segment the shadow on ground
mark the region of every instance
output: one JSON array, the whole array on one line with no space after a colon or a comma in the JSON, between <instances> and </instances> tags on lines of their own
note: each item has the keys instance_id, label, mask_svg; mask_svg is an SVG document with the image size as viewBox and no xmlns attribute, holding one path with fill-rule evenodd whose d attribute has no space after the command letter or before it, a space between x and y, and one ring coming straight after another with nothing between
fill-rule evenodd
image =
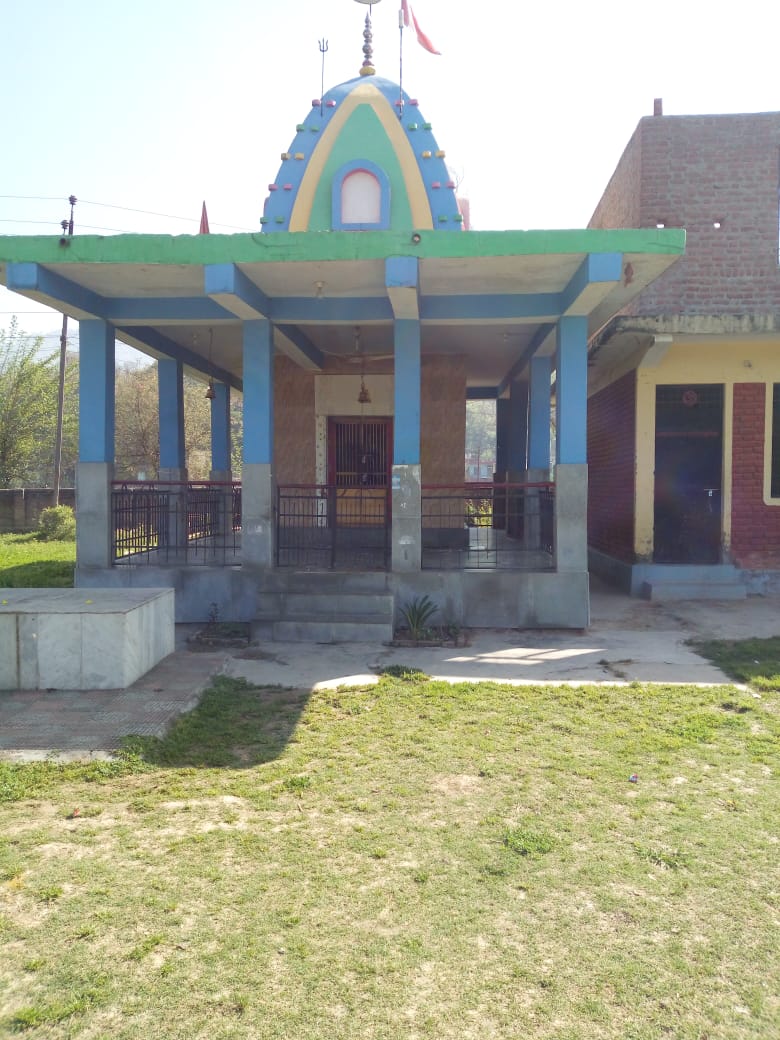
<instances>
[{"instance_id":1,"label":"shadow on ground","mask_svg":"<svg viewBox=\"0 0 780 1040\"><path fill-rule=\"evenodd\" d=\"M163 738L130 735L123 742L123 749L136 753L147 763L164 767L229 768L250 768L277 758L291 740L311 694L307 691L277 687L256 687L240 679L218 676L204 693L200 703L190 712L177 718Z\"/></svg>"}]
</instances>

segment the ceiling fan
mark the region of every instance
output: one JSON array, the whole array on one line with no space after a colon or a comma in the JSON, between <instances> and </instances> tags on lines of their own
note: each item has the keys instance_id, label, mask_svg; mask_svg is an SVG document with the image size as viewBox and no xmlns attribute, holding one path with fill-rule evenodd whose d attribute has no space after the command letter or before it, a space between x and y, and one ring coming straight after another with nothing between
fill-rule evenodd
<instances>
[{"instance_id":1,"label":"ceiling fan","mask_svg":"<svg viewBox=\"0 0 780 1040\"><path fill-rule=\"evenodd\" d=\"M382 361L394 358L394 353L376 354L367 354L363 351L361 341L361 331L360 326L355 326L354 331L354 350L353 354L346 357L347 363L363 365L367 363Z\"/></svg>"}]
</instances>

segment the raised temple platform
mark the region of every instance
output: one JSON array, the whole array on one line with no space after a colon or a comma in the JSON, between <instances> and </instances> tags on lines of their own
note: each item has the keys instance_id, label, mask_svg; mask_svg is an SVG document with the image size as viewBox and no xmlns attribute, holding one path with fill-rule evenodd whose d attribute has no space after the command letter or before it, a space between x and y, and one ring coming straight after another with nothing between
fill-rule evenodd
<instances>
[{"instance_id":1,"label":"raised temple platform","mask_svg":"<svg viewBox=\"0 0 780 1040\"><path fill-rule=\"evenodd\" d=\"M23 689L57 689L68 690L121 689L129 686L175 649L174 592L173 588L145 589L36 589L0 589L0 690Z\"/></svg>"}]
</instances>

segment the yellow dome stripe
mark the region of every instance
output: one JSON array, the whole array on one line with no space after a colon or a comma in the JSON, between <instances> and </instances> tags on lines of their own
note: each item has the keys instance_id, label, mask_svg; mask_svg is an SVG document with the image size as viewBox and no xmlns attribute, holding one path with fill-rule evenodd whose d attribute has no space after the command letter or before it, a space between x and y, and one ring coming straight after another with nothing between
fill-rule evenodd
<instances>
[{"instance_id":1,"label":"yellow dome stripe","mask_svg":"<svg viewBox=\"0 0 780 1040\"><path fill-rule=\"evenodd\" d=\"M403 175L414 227L421 230L433 228L432 216L423 180L413 151L401 126L397 115L383 94L370 82L362 82L357 85L340 105L315 147L300 185L290 218L289 227L290 232L300 232L308 230L317 188L322 177L325 165L340 133L349 118L360 104L370 104L388 136L397 156Z\"/></svg>"}]
</instances>

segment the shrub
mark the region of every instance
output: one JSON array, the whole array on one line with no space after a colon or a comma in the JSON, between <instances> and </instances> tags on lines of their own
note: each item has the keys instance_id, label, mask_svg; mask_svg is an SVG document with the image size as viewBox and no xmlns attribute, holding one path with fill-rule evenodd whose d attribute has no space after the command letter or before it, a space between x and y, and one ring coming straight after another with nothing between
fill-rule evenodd
<instances>
[{"instance_id":1,"label":"shrub","mask_svg":"<svg viewBox=\"0 0 780 1040\"><path fill-rule=\"evenodd\" d=\"M76 521L73 509L69 506L62 505L46 508L41 512L38 523L39 535L42 540L49 541L55 540L66 541L74 541L76 532Z\"/></svg>"}]
</instances>

